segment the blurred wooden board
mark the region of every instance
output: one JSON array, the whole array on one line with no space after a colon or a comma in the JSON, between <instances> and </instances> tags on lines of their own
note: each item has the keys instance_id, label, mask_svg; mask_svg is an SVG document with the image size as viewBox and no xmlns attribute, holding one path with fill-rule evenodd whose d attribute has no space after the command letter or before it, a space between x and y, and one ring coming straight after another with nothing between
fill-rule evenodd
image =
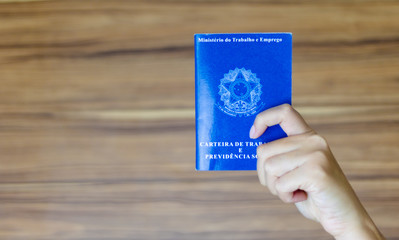
<instances>
[{"instance_id":1,"label":"blurred wooden board","mask_svg":"<svg viewBox=\"0 0 399 240\"><path fill-rule=\"evenodd\" d=\"M292 205L283 204L259 185L255 172L195 172L194 77L193 34L199 32L292 32L294 40L293 67L293 103L311 125L329 141L336 157L368 210L388 239L399 239L399 84L399 2L385 0L317 1L73 1L0 1L0 239L277 239L331 239L317 224L304 219Z\"/></svg>"}]
</instances>

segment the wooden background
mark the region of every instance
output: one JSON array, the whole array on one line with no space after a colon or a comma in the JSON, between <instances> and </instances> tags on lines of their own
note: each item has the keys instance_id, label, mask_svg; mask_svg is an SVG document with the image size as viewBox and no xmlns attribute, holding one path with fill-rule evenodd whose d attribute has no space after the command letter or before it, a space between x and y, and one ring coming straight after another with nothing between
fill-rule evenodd
<instances>
[{"instance_id":1,"label":"wooden background","mask_svg":"<svg viewBox=\"0 0 399 240\"><path fill-rule=\"evenodd\" d=\"M292 32L294 40L293 61L293 103L314 129L328 139L335 155L370 214L389 240L399 240L399 2L386 0L260 1L197 0L103 1L0 1L0 239L80 239L152 239L156 240L261 239L331 239L317 224L304 219L292 205L282 203L260 186L255 172L195 172L194 76L193 33L204 32Z\"/></svg>"}]
</instances>

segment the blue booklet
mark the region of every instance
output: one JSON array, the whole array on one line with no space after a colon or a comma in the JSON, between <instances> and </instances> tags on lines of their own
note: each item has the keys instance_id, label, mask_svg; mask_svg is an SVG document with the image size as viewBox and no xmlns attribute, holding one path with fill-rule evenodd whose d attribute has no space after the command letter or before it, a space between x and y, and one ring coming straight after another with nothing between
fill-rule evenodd
<instances>
[{"instance_id":1,"label":"blue booklet","mask_svg":"<svg viewBox=\"0 0 399 240\"><path fill-rule=\"evenodd\" d=\"M249 138L249 131L257 114L269 108L286 103L291 104L292 47L292 33L238 33L234 34L195 34L195 92L196 124L196 170L256 170L256 164L257 160L256 151L257 146L286 136L285 132L278 126L269 127L262 136L254 140Z\"/></svg>"}]
</instances>

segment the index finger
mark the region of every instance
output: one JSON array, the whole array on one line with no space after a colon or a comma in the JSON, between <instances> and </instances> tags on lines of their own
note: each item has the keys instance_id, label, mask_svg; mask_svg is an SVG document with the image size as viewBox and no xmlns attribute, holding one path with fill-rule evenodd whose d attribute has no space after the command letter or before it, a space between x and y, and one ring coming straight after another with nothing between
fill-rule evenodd
<instances>
[{"instance_id":1,"label":"index finger","mask_svg":"<svg viewBox=\"0 0 399 240\"><path fill-rule=\"evenodd\" d=\"M288 136L296 135L305 133L313 131L307 124L300 114L289 104L284 104L279 106L266 110L258 114L251 128L250 133L250 137L253 139L257 138L262 135L267 128L268 127L279 124Z\"/></svg>"}]
</instances>

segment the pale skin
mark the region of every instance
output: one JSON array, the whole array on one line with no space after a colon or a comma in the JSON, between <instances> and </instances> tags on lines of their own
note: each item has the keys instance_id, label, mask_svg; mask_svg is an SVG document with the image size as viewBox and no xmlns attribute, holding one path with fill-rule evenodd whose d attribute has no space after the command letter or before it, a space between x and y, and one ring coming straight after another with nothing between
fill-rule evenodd
<instances>
[{"instance_id":1,"label":"pale skin","mask_svg":"<svg viewBox=\"0 0 399 240\"><path fill-rule=\"evenodd\" d=\"M319 222L326 231L338 240L380 240L385 239L376 226L359 200L334 157L326 141L312 129L307 124L298 112L287 103L267 110L258 114L250 131L250 137L255 139L262 135L267 127L279 124L286 133L288 137L259 146L257 150L258 158L257 166L258 176L261 184L269 189L272 194L278 196L284 203L293 203L302 215L309 219Z\"/></svg>"}]
</instances>

